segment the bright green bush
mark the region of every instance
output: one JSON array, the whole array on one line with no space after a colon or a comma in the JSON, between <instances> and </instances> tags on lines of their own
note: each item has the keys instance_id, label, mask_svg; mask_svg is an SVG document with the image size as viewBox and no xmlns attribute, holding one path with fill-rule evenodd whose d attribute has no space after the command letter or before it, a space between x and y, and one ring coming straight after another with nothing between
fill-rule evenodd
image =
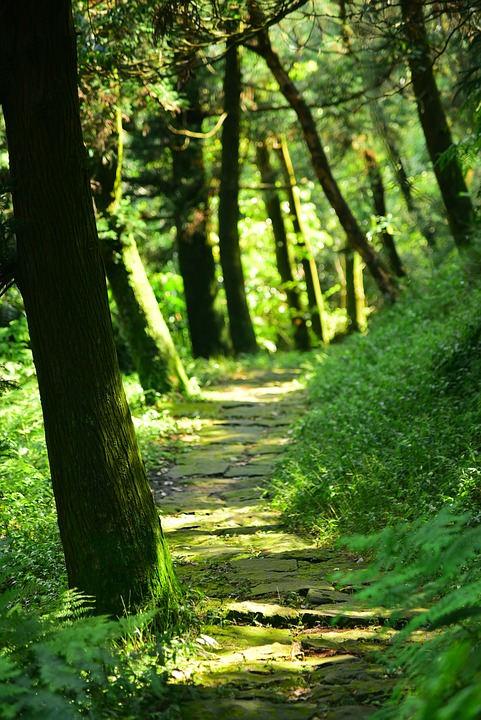
<instances>
[{"instance_id":1,"label":"bright green bush","mask_svg":"<svg viewBox=\"0 0 481 720\"><path fill-rule=\"evenodd\" d=\"M23 589L24 594L29 603L36 602L40 596L54 598L65 583L65 570L62 549L56 519L56 511L50 480L41 409L31 354L28 345L29 340L25 317L21 318L0 329L0 355L2 359L2 376L11 383L5 390L0 408L0 426L2 430L0 449L0 574L5 575L7 582Z\"/></svg>"}]
</instances>

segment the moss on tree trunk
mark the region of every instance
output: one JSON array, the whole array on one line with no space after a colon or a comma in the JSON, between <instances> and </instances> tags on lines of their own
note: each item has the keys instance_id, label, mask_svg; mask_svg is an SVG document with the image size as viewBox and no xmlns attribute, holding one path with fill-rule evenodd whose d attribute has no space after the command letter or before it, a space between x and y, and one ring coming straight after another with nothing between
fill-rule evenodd
<instances>
[{"instance_id":1,"label":"moss on tree trunk","mask_svg":"<svg viewBox=\"0 0 481 720\"><path fill-rule=\"evenodd\" d=\"M154 403L158 393L165 393L173 390L188 393L189 385L187 376L145 271L134 237L117 224L115 214L121 199L122 161L123 155L122 114L119 102L116 111L116 133L110 137L111 155L107 162L105 156L97 160L95 176L97 190L95 197L96 208L107 220L115 238L101 238L101 249L107 277L118 311L123 332L131 350L132 358L147 403Z\"/></svg>"},{"instance_id":2,"label":"moss on tree trunk","mask_svg":"<svg viewBox=\"0 0 481 720\"><path fill-rule=\"evenodd\" d=\"M130 347L134 364L147 402L154 402L157 393L164 393L174 390L189 393L189 381L170 334L147 276L134 237L123 233L114 240L102 240L102 254L108 279L117 307L126 339Z\"/></svg>"}]
</instances>

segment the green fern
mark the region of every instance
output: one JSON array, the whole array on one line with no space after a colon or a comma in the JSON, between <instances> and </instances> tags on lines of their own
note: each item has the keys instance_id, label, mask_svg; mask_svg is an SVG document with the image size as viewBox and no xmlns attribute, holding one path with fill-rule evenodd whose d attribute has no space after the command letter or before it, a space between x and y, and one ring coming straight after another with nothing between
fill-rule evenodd
<instances>
[{"instance_id":1,"label":"green fern","mask_svg":"<svg viewBox=\"0 0 481 720\"><path fill-rule=\"evenodd\" d=\"M481 576L479 565L481 549L481 527L473 523L469 515L457 515L446 508L433 519L421 519L413 525L406 524L385 530L371 537L355 537L347 543L358 552L372 556L372 560L362 574L354 573L347 581L364 586L357 594L358 598L376 607L382 606L392 610L392 621L398 622L400 617L406 618L405 627L397 633L389 659L392 671L403 676L390 703L373 716L377 720L459 720L477 720L481 715ZM421 642L417 631L423 632Z\"/></svg>"},{"instance_id":2,"label":"green fern","mask_svg":"<svg viewBox=\"0 0 481 720\"><path fill-rule=\"evenodd\" d=\"M167 654L164 647L146 632L154 617L155 611L118 620L90 615L91 599L73 591L66 593L48 613L43 614L36 608L26 609L12 588L0 595L0 719L45 720L68 720L81 717L102 718L116 717L117 709L122 707L122 717L127 719L144 716L144 707L154 703L159 714L166 705L166 675L163 663ZM149 638L133 650L131 638Z\"/></svg>"}]
</instances>

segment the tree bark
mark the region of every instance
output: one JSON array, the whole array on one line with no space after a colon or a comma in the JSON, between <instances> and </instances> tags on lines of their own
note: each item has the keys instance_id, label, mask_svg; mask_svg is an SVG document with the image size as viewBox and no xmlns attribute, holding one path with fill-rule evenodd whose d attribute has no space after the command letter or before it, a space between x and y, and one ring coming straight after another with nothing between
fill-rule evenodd
<instances>
[{"instance_id":1,"label":"tree bark","mask_svg":"<svg viewBox=\"0 0 481 720\"><path fill-rule=\"evenodd\" d=\"M127 608L138 609L154 602L162 608L165 620L175 608L178 588L138 448L119 373L89 183L89 176L80 123L77 89L75 39L70 0L51 0L47 4L29 0L19 3L0 1L0 68L9 70L0 80L0 96L5 117L17 231L18 259L17 280L24 300L41 397L50 467L70 586L95 597L97 612L120 615Z\"/></svg>"},{"instance_id":2,"label":"tree bark","mask_svg":"<svg viewBox=\"0 0 481 720\"><path fill-rule=\"evenodd\" d=\"M124 233L119 227L116 239L101 239L102 255L110 287L118 310L123 332L131 350L134 366L138 374L140 383L144 391L145 401L150 404L155 403L158 394L167 393L174 390L189 394L189 382L186 372L175 347L170 333L161 312L153 290L150 284L133 235Z\"/></svg>"},{"instance_id":3,"label":"tree bark","mask_svg":"<svg viewBox=\"0 0 481 720\"><path fill-rule=\"evenodd\" d=\"M365 164L373 199L374 213L380 218L386 218L385 190L381 171L375 155L371 150L367 149L363 152ZM396 276L403 277L407 274L399 257L392 233L383 228L381 235L383 244L389 260L389 265Z\"/></svg>"},{"instance_id":4,"label":"tree bark","mask_svg":"<svg viewBox=\"0 0 481 720\"><path fill-rule=\"evenodd\" d=\"M241 73L238 47L232 44L225 56L224 95L224 110L227 115L223 125L221 172L218 218L219 222L219 237L220 255L229 316L230 333L235 353L256 353L258 348L249 312L245 290L245 284L241 258L238 223L239 219L238 197L239 193L239 162Z\"/></svg>"},{"instance_id":5,"label":"tree bark","mask_svg":"<svg viewBox=\"0 0 481 720\"><path fill-rule=\"evenodd\" d=\"M422 0L401 0L401 7L404 24L404 31L408 46L408 61L411 73L412 84L416 100L420 122L423 130L428 151L444 203L448 221L455 243L460 251L467 250L472 243L472 232L475 213L461 170L455 157L443 155L453 147L453 141L433 71L433 60L424 20Z\"/></svg>"},{"instance_id":6,"label":"tree bark","mask_svg":"<svg viewBox=\"0 0 481 720\"><path fill-rule=\"evenodd\" d=\"M256 44L249 44L249 48L263 57L279 85L281 92L294 110L301 124L305 140L311 156L313 167L326 196L337 215L352 248L359 252L370 271L381 292L387 300L391 301L395 299L396 287L391 277L376 252L369 244L364 234L358 225L333 176L318 133L315 122L309 107L285 70L278 56L272 48L267 30L256 34Z\"/></svg>"},{"instance_id":7,"label":"tree bark","mask_svg":"<svg viewBox=\"0 0 481 720\"><path fill-rule=\"evenodd\" d=\"M310 346L309 334L303 311L299 286L294 277L291 255L278 192L274 189L276 173L269 160L269 150L265 143L257 143L256 148L257 163L261 176L262 182L268 187L264 192L267 213L271 220L274 238L276 262L282 285L281 287L285 293L290 314L296 348L300 350L308 350Z\"/></svg>"},{"instance_id":8,"label":"tree bark","mask_svg":"<svg viewBox=\"0 0 481 720\"><path fill-rule=\"evenodd\" d=\"M175 189L174 210L177 235L177 245L180 269L183 280L193 357L207 358L229 354L231 349L220 301L214 256L207 229L209 194L205 172L202 140L192 135L174 135L170 144L173 163L173 172ZM189 105L182 113L178 125L189 133L201 133L203 116L200 108L199 87L197 78L190 78L184 88Z\"/></svg>"}]
</instances>

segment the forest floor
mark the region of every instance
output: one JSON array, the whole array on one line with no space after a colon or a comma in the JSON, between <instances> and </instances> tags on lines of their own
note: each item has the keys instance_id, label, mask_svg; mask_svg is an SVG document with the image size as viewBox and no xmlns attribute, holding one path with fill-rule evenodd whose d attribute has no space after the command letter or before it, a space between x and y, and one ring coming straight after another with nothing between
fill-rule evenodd
<instances>
[{"instance_id":1,"label":"forest floor","mask_svg":"<svg viewBox=\"0 0 481 720\"><path fill-rule=\"evenodd\" d=\"M390 631L380 634L384 614L354 605L351 588L331 578L334 572L362 567L363 560L335 547L320 547L312 537L295 534L284 529L279 513L269 504L269 479L285 448L293 424L306 410L307 397L296 370L247 371L203 391L203 399L183 402L173 407L174 416L195 419L178 439L183 445L174 465L156 467L151 474L151 484L180 579L188 594L197 598L197 607L204 623L198 640L199 656L175 673L177 716L183 720L361 720L372 716L392 690L393 683L375 657L390 640Z\"/></svg>"}]
</instances>

